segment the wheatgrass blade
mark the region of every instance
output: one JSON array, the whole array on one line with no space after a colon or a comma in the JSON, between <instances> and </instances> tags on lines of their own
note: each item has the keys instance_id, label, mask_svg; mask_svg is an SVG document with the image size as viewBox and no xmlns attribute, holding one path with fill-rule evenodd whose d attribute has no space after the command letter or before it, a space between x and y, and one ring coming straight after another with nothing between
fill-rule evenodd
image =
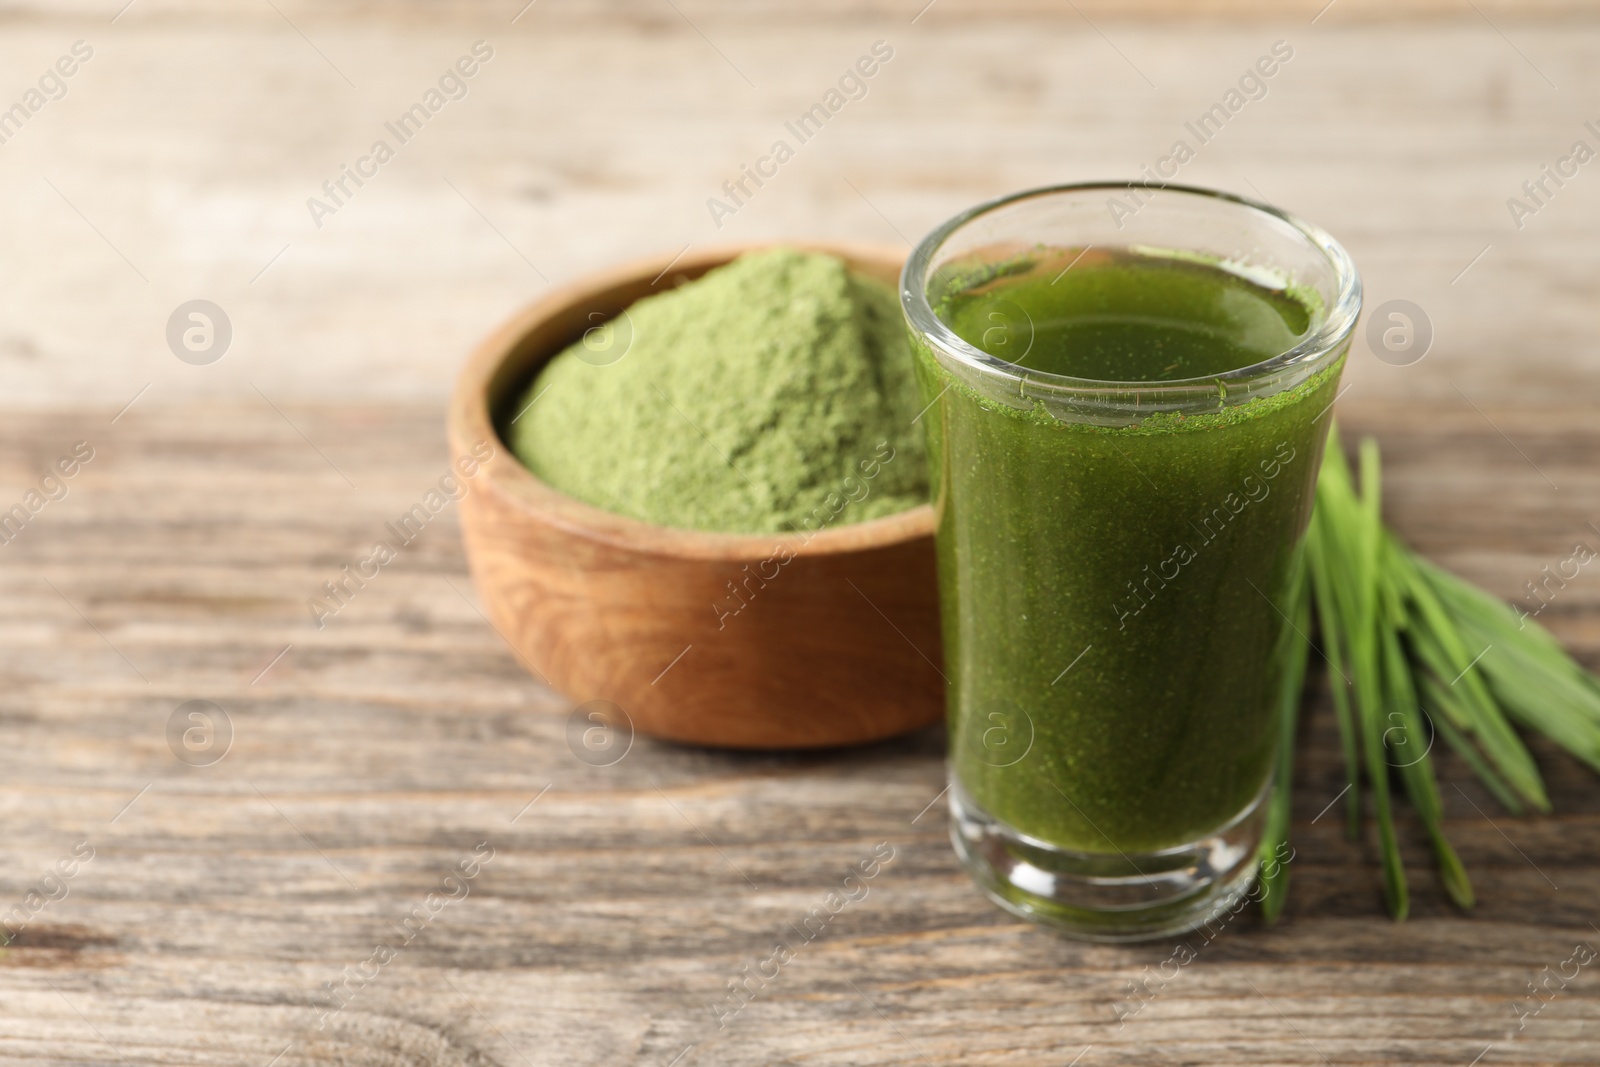
<instances>
[{"instance_id":1,"label":"wheatgrass blade","mask_svg":"<svg viewBox=\"0 0 1600 1067\"><path fill-rule=\"evenodd\" d=\"M1595 770L1600 770L1600 697L1591 678L1539 624L1528 618L1520 618L1508 605L1420 558L1417 563L1469 642L1481 642L1485 651L1478 665L1502 708L1524 725L1541 732Z\"/></svg>"},{"instance_id":2,"label":"wheatgrass blade","mask_svg":"<svg viewBox=\"0 0 1600 1067\"><path fill-rule=\"evenodd\" d=\"M1380 644L1378 637L1380 618L1378 556L1382 532L1381 513L1381 479L1378 450L1373 439L1365 439L1360 447L1361 497L1342 524L1353 548L1354 566L1350 582L1357 598L1351 644L1357 708L1360 716L1362 742L1372 794L1382 856L1385 896L1392 918L1403 920L1409 911L1408 885L1395 831L1384 741L1384 696L1379 662Z\"/></svg>"},{"instance_id":3,"label":"wheatgrass blade","mask_svg":"<svg viewBox=\"0 0 1600 1067\"><path fill-rule=\"evenodd\" d=\"M1352 841L1360 837L1361 809L1359 735L1351 705L1349 663L1345 627L1341 619L1348 614L1349 593L1341 588L1345 575L1334 560L1340 546L1328 515L1339 508L1327 499L1348 493L1349 479L1335 424L1331 429L1315 491L1316 502L1306 540L1307 561L1324 656L1329 668L1328 682L1333 701L1346 772L1346 834Z\"/></svg>"},{"instance_id":4,"label":"wheatgrass blade","mask_svg":"<svg viewBox=\"0 0 1600 1067\"><path fill-rule=\"evenodd\" d=\"M1384 736L1407 793L1430 838L1443 885L1454 903L1467 910L1474 905L1474 895L1467 875L1443 828L1443 811L1431 762L1432 737L1427 733L1417 699L1412 673L1401 643L1398 629L1389 623L1405 616L1394 583L1386 583L1383 590L1386 603L1379 639L1380 667L1384 685L1387 727Z\"/></svg>"},{"instance_id":5,"label":"wheatgrass blade","mask_svg":"<svg viewBox=\"0 0 1600 1067\"><path fill-rule=\"evenodd\" d=\"M1508 811L1518 815L1523 814L1527 807L1522 799L1503 779L1468 736L1452 723L1453 713L1443 710L1453 698L1452 691L1423 672L1416 677L1434 727L1437 732L1464 761L1485 786Z\"/></svg>"},{"instance_id":6,"label":"wheatgrass blade","mask_svg":"<svg viewBox=\"0 0 1600 1067\"><path fill-rule=\"evenodd\" d=\"M1417 558L1391 534L1386 534L1385 569L1401 593L1406 609L1405 626L1411 651L1422 667L1451 691L1451 698L1439 702L1440 709L1454 718L1451 725L1475 742L1507 783L1529 804L1540 811L1550 811L1549 800L1536 764L1503 713L1480 672L1483 648L1469 653L1467 641L1417 565Z\"/></svg>"},{"instance_id":7,"label":"wheatgrass blade","mask_svg":"<svg viewBox=\"0 0 1600 1067\"><path fill-rule=\"evenodd\" d=\"M1309 651L1308 631L1311 624L1311 593L1305 550L1304 546L1294 559L1290 589L1286 601L1288 622L1283 628L1277 656L1281 671L1278 705L1278 752L1274 789L1269 802L1261 844L1258 851L1262 889L1261 905L1265 921L1270 924L1277 920L1284 906L1288 889L1288 861L1283 855L1283 846L1288 844L1292 811L1293 757L1303 686Z\"/></svg>"}]
</instances>

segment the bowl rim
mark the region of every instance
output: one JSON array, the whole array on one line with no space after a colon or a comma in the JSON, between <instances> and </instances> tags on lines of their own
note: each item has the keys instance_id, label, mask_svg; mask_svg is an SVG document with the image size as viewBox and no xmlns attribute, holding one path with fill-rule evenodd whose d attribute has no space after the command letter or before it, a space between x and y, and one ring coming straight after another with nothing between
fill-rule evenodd
<instances>
[{"instance_id":1,"label":"bowl rim","mask_svg":"<svg viewBox=\"0 0 1600 1067\"><path fill-rule=\"evenodd\" d=\"M488 490L518 515L553 526L575 536L650 555L699 560L764 561L787 549L795 557L824 557L888 547L932 536L935 524L932 508L927 504L884 517L806 532L731 533L658 525L596 507L561 492L530 471L515 457L495 426L490 398L491 383L522 343L537 327L623 286L659 282L670 272L700 274L750 251L784 247L836 255L850 263L871 263L882 268L885 279L897 279L908 254L891 245L823 240L770 240L721 244L638 258L561 283L523 306L475 346L455 379L448 416L448 440L453 457L466 456L474 443L489 441L508 462L486 462L479 477L464 480L469 495Z\"/></svg>"}]
</instances>

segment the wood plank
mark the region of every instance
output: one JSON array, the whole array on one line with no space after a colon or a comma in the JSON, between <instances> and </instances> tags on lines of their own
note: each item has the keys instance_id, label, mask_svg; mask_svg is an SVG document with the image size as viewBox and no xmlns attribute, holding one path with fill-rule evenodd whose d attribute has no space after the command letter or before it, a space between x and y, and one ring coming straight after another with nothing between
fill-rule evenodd
<instances>
[{"instance_id":1,"label":"wood plank","mask_svg":"<svg viewBox=\"0 0 1600 1067\"><path fill-rule=\"evenodd\" d=\"M78 486L5 549L0 769L3 899L17 901L80 839L96 854L0 960L0 999L8 1022L0 1056L19 1062L121 1062L95 1030L132 1062L263 1063L293 1041L281 1062L668 1062L690 1043L694 1062L1066 1062L1087 1044L1102 1062L1465 1063L1492 1042L1508 1062L1586 1063L1600 1003L1584 973L1517 1036L1511 1005L1534 974L1588 938L1600 879L1600 797L1587 770L1540 746L1559 814L1529 821L1504 817L1452 758L1440 758L1449 828L1483 900L1473 917L1458 916L1437 890L1420 827L1403 824L1415 900L1413 920L1395 926L1382 916L1373 845L1344 842L1335 814L1318 818L1341 784L1331 715L1319 695L1299 760L1292 898L1285 921L1271 931L1246 912L1119 1029L1127 985L1168 957L1172 945L1115 948L1069 943L1011 920L981 900L955 864L934 799L943 786L941 731L841 754L748 756L639 741L617 766L589 768L565 747L563 701L529 680L455 585L470 595L452 513L321 632L309 621L302 595L432 477L443 435L432 406L284 409L325 452L345 458L362 491L352 492L269 406L138 408L120 420ZM1466 545L1479 581L1514 592L1527 517L1477 503L1526 480L1528 468L1481 419L1411 422L1371 405L1347 421L1385 441L1400 531L1447 563ZM724 1029L710 1009L745 965L755 966L877 842L893 845L895 860ZM194 697L219 702L236 729L232 750L213 767L183 767L165 746L170 710ZM1560 484L1586 467L1583 430L1540 437L1530 416L1489 408ZM495 858L406 945L399 925L484 840ZM106 412L21 413L6 422L6 452L75 435ZM381 944L397 952L320 1031L319 993ZM1577 600L1555 626L1589 663L1600 664L1593 603ZM1583 427L1581 408L1544 409L1544 424ZM1429 518L1472 512L1467 534ZM285 643L294 647L253 686L250 681ZM1472 457L1473 484L1444 476Z\"/></svg>"},{"instance_id":2,"label":"wood plank","mask_svg":"<svg viewBox=\"0 0 1600 1067\"><path fill-rule=\"evenodd\" d=\"M1513 820L1441 754L1446 822L1481 897L1473 916L1456 913L1437 888L1420 827L1402 819L1414 917L1396 926L1383 917L1374 843L1346 841L1330 804L1343 784L1331 711L1318 690L1298 756L1291 903L1276 929L1246 912L1119 1026L1136 983L1170 956L1171 943L1119 949L1068 942L1014 921L982 900L956 865L942 822L942 731L841 753L738 755L639 741L614 767L585 766L565 744L566 700L529 678L477 611L450 511L320 631L304 603L444 473L443 401L459 358L497 319L545 286L620 259L728 238L911 239L962 206L1027 184L1133 172L1156 157L1279 36L1297 56L1182 176L1276 199L1331 228L1356 252L1373 306L1400 297L1424 306L1438 337L1421 363L1392 368L1357 343L1340 409L1347 438L1370 432L1384 446L1390 520L1427 555L1510 599L1600 522L1593 331L1600 204L1586 170L1517 231L1504 203L1596 120L1595 23L1554 0L1515 12L1342 0L1312 27L1313 4L1264 17L1243 0L1200 10L1252 15L1244 22L1166 21L1167 0L1073 11L1021 1L986 19L977 6L943 0L913 26L902 8L682 5L704 37L673 12L540 3L510 27L513 5L281 6L302 34L270 10L142 0L113 24L106 4L8 4L0 60L16 93L77 38L97 55L0 153L0 506L9 506L80 439L96 456L0 555L0 915L29 910L17 944L0 953L0 1063L406 1064L1069 1064L1496 1064L1593 1063L1600 988L1588 967L1518 1030L1527 983L1600 935L1600 792L1587 769L1539 745L1557 814ZM471 90L318 231L304 203L478 36L497 49ZM897 53L869 90L719 232L703 203L879 37ZM725 1027L712 1009L880 841L896 858ZM174 306L200 295L222 304L236 328L229 355L206 368L174 360L162 336ZM167 746L167 720L189 699L224 707L235 737L220 763L185 766ZM1600 587L1586 569L1541 617L1589 666L1600 669ZM403 926L481 841L496 850L463 897ZM95 855L36 910L26 896L83 840ZM354 999L318 1027L341 980ZM381 944L396 958L350 980Z\"/></svg>"}]
</instances>

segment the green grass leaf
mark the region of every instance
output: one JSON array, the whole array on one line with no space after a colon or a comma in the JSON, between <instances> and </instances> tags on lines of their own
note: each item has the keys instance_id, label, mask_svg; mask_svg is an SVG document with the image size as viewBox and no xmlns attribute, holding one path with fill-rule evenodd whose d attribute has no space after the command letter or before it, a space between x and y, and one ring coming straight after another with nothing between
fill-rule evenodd
<instances>
[{"instance_id":1,"label":"green grass leaf","mask_svg":"<svg viewBox=\"0 0 1600 1067\"><path fill-rule=\"evenodd\" d=\"M1262 889L1261 905L1265 921L1270 924L1277 921L1287 897L1289 859L1285 854L1291 825L1294 746L1310 644L1308 635L1311 623L1311 591L1304 550L1295 557L1285 613L1287 619L1276 655L1279 669L1277 765L1273 792L1269 800L1261 844L1258 851Z\"/></svg>"},{"instance_id":2,"label":"green grass leaf","mask_svg":"<svg viewBox=\"0 0 1600 1067\"><path fill-rule=\"evenodd\" d=\"M1381 461L1375 441L1361 442L1359 492L1333 427L1315 488L1315 502L1286 612L1293 622L1277 652L1282 687L1278 694L1279 770L1259 852L1267 922L1279 917L1289 884L1285 864L1272 862L1289 839L1293 749L1311 618L1316 619L1339 731L1347 781L1347 823L1351 837L1360 837L1363 780L1371 795L1389 913L1398 920L1409 912L1409 891L1396 831L1391 767L1428 835L1443 886L1456 905L1470 909L1476 899L1467 873L1444 832L1443 807L1432 762L1433 729L1511 813L1551 809L1542 777L1515 726L1536 730L1600 772L1600 682L1568 655L1559 642L1527 615L1410 552L1381 522Z\"/></svg>"}]
</instances>

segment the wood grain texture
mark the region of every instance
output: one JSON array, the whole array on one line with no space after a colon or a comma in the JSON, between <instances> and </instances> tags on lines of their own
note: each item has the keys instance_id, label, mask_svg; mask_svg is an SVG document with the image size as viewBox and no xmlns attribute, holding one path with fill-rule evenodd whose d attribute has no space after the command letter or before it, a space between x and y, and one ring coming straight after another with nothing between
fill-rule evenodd
<instances>
[{"instance_id":1,"label":"wood grain texture","mask_svg":"<svg viewBox=\"0 0 1600 1067\"><path fill-rule=\"evenodd\" d=\"M1600 794L1588 772L1541 746L1558 815L1509 820L1450 758L1440 761L1449 826L1483 900L1475 916L1456 915L1436 888L1419 828L1404 822L1415 916L1399 927L1383 919L1372 845L1344 842L1334 817L1317 817L1340 788L1336 738L1319 684L1299 758L1292 896L1283 925L1268 931L1248 912L1119 1029L1127 985L1169 956L1171 944L1119 949L1071 943L1012 921L979 898L955 864L942 824L941 732L835 754L740 756L638 740L616 765L589 767L568 747L566 703L539 687L501 646L473 600L450 512L318 631L303 600L439 476L445 445L437 407L290 406L283 412L362 488L353 492L276 411L258 405L135 409L108 427L109 410L15 415L5 423L5 455L98 434L96 459L4 552L6 695L0 711L5 898L18 902L81 839L96 853L0 959L1 1055L19 1063L265 1063L289 1044L286 1063L664 1063L693 1043L688 1063L1065 1062L1091 1044L1083 1063L1467 1063L1491 1042L1499 1063L1590 1063L1600 1004L1585 973L1516 1035L1512 1004L1543 965L1557 966L1590 931L1600 879ZM1378 430L1388 449L1396 522L1415 544L1503 593L1514 594L1538 534L1582 522L1582 505L1570 500L1529 529L1481 510L1484 497L1521 492L1529 467L1478 415L1405 422L1403 410L1370 404L1346 417L1349 431ZM754 969L880 841L895 859L724 1029L712 1010L747 965ZM1484 409L1556 482L1580 478L1600 434L1579 408L1526 411L1497 405ZM231 751L209 768L178 764L163 733L174 708L191 698L216 701L234 725ZM1554 629L1591 664L1600 664L1593 591L1574 584L1572 601L1552 607ZM407 919L484 840L495 858L407 944ZM397 951L320 1030L330 983L349 982L381 945Z\"/></svg>"},{"instance_id":2,"label":"wood grain texture","mask_svg":"<svg viewBox=\"0 0 1600 1067\"><path fill-rule=\"evenodd\" d=\"M939 1L942 18L973 22L993 18L1037 17L1053 21L1110 20L1256 21L1312 19L1328 5L1325 0L1081 0L1069 6L1042 0L988 0L984 3ZM524 0L277 0L273 6L293 20L307 19L364 21L382 19L435 23L468 20L503 23L522 9ZM928 5L928 0L697 0L681 8L689 17L733 21L806 23L820 18L908 20ZM542 19L683 26L683 19L673 12L619 0L540 0ZM1337 0L1336 13L1327 17L1342 23L1462 18L1461 6L1446 0ZM142 19L182 22L199 15L281 23L281 16L266 8L242 7L227 0L138 0ZM89 20L105 20L122 6L95 0L8 0L0 9L0 17L19 19L76 16ZM1584 0L1478 0L1477 7L1491 18L1564 20L1592 14Z\"/></svg>"},{"instance_id":3,"label":"wood grain texture","mask_svg":"<svg viewBox=\"0 0 1600 1067\"><path fill-rule=\"evenodd\" d=\"M1299 11L1235 26L1040 15L986 21L946 0L917 21L881 13L763 24L688 4L603 18L556 18L414 5L275 12L139 2L113 24L103 6L13 6L0 45L9 101L76 39L93 40L97 57L0 152L0 506L9 507L80 439L96 456L0 553L0 917L29 909L17 943L0 955L0 1064L80 1064L1025 1064L1582 1064L1596 1061L1600 981L1587 967L1519 1030L1513 1006L1600 924L1600 787L1574 762L1537 745L1557 810L1551 818L1508 819L1450 758L1439 762L1448 826L1482 901L1469 918L1444 902L1414 820L1402 821L1415 901L1407 924L1384 919L1373 845L1346 842L1326 807L1342 786L1332 719L1319 686L1299 752L1290 907L1271 931L1248 912L1119 1027L1117 1009L1173 949L1075 945L1013 921L981 900L956 866L941 820L942 732L839 753L732 755L642 740L609 768L583 764L567 745L567 702L539 686L498 641L471 589L451 510L319 631L304 604L447 471L443 408L461 358L489 327L552 283L622 259L727 239L912 237L969 203L1027 184L1136 172L1280 36L1297 57L1182 176L1278 200L1338 233L1363 265L1371 307L1402 297L1426 308L1436 340L1421 363L1395 368L1357 350L1340 407L1347 437L1372 432L1384 445L1390 517L1408 542L1509 599L1600 523L1595 340L1600 181L1586 168L1518 231L1504 201L1584 133L1600 90L1593 22L1522 22L1500 6L1424 24L1361 25ZM718 232L703 203L876 38L894 41L896 60L770 187ZM493 38L498 58L392 165L317 231L304 203L477 37ZM882 841L895 859L724 1028L712 1009ZM199 295L226 307L235 347L209 368L178 363L162 338L172 308ZM206 768L180 763L167 743L168 720L190 699L220 704L234 729L227 756ZM1600 667L1600 586L1587 568L1540 617L1591 667ZM65 883L45 879L81 840L95 852ZM464 883L458 871L483 841L495 855Z\"/></svg>"}]
</instances>

